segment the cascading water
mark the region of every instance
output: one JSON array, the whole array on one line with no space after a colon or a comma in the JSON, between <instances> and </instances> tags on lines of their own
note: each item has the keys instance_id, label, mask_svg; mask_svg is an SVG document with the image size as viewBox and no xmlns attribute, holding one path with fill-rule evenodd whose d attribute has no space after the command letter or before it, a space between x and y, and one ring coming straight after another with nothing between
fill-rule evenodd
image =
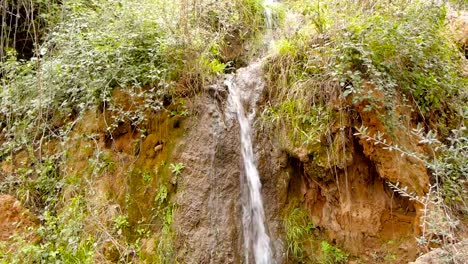
<instances>
[{"instance_id":1,"label":"cascading water","mask_svg":"<svg viewBox=\"0 0 468 264\"><path fill-rule=\"evenodd\" d=\"M272 5L278 1L272 0L265 0L263 4L265 8L265 17L267 29L272 30L274 26L273 25L272 11L271 9Z\"/></svg>"},{"instance_id":2,"label":"cascading water","mask_svg":"<svg viewBox=\"0 0 468 264\"><path fill-rule=\"evenodd\" d=\"M247 184L248 191L244 193L243 202L243 226L246 263L248 263L250 250L252 250L256 264L269 264L273 263L272 258L272 252L270 246L270 239L266 232L266 229L264 224L265 218L263 204L261 196L261 185L258 172L254 162L254 157L252 145L251 134L250 121L247 117L242 103L240 93L235 81L231 79L227 79L224 83L228 86L230 98L236 109L237 117L240 126L241 144L241 149L245 171L245 179L241 181ZM255 115L253 111L252 116Z\"/></svg>"},{"instance_id":3,"label":"cascading water","mask_svg":"<svg viewBox=\"0 0 468 264\"><path fill-rule=\"evenodd\" d=\"M265 40L263 41L269 45L269 49L272 49L274 45L274 41L273 30L275 27L275 22L273 18L272 7L273 9L274 5L278 3L276 0L265 0L263 4L265 9L265 17L266 31Z\"/></svg>"},{"instance_id":4,"label":"cascading water","mask_svg":"<svg viewBox=\"0 0 468 264\"><path fill-rule=\"evenodd\" d=\"M237 83L245 83L252 79L251 74L259 74L256 69L262 64L258 63L244 69L243 74L231 75L226 78L225 83L229 91L229 98L235 108L240 128L241 146L241 150L245 172L245 177L241 179L242 188L243 227L245 255L246 263L249 263L251 251L256 264L274 264L272 251L270 245L270 238L267 233L265 225L265 215L261 193L261 184L258 171L254 162L254 158L251 135L251 128L250 123L255 115L255 110L251 108L250 118L247 117L243 104L241 90ZM265 16L267 30L264 42L271 48L273 44L273 30L274 26L271 7L277 2L274 0L264 0ZM248 91L247 97L252 108L254 107L255 103L253 99L254 91Z\"/></svg>"}]
</instances>

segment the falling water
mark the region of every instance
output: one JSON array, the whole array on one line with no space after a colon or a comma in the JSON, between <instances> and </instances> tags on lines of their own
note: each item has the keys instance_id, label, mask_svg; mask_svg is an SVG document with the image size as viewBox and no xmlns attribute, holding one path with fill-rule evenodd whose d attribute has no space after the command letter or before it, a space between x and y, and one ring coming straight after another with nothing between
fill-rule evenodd
<instances>
[{"instance_id":1,"label":"falling water","mask_svg":"<svg viewBox=\"0 0 468 264\"><path fill-rule=\"evenodd\" d=\"M274 45L274 41L273 30L275 27L275 20L273 19L273 15L272 8L278 3L277 0L264 0L263 4L265 8L265 22L266 26L265 43L269 45L269 49L272 49Z\"/></svg>"},{"instance_id":2,"label":"falling water","mask_svg":"<svg viewBox=\"0 0 468 264\"><path fill-rule=\"evenodd\" d=\"M265 17L267 29L273 29L273 23L272 12L271 8L274 3L276 3L276 1L274 0L266 0L264 1L265 11Z\"/></svg>"},{"instance_id":3,"label":"falling water","mask_svg":"<svg viewBox=\"0 0 468 264\"><path fill-rule=\"evenodd\" d=\"M270 247L270 238L266 232L265 221L265 216L261 194L261 184L258 171L254 162L254 158L251 135L251 128L250 123L256 113L254 108L249 115L252 118L248 118L245 111L243 103L250 103L253 109L256 102L253 99L254 91L257 87L254 85L245 98L249 99L249 102L243 102L240 88L237 84L243 87L245 83L251 83L253 79L258 79L258 76L251 76L257 74L261 74L258 70L261 63L251 65L236 75L231 75L226 78L225 83L228 88L230 100L234 106L240 128L241 146L241 150L245 172L245 176L241 181L243 192L242 202L243 214L242 222L243 226L245 255L246 263L249 263L251 251L256 264L274 264L272 251ZM271 7L278 1L274 0L264 0L265 12L265 19L267 30L264 40L266 44L273 45L273 32L274 24Z\"/></svg>"},{"instance_id":4,"label":"falling water","mask_svg":"<svg viewBox=\"0 0 468 264\"><path fill-rule=\"evenodd\" d=\"M234 104L236 111L240 127L241 143L241 149L245 171L246 183L249 190L245 193L249 197L244 197L243 212L243 221L244 241L246 252L246 264L249 260L249 251L253 249L253 254L256 264L272 264L272 252L270 246L270 239L266 232L266 229L264 224L265 218L263 205L261 195L261 185L258 172L254 162L254 157L252 145L250 122L246 115L241 99L238 87L233 80L227 79L224 83L228 86L230 98Z\"/></svg>"}]
</instances>

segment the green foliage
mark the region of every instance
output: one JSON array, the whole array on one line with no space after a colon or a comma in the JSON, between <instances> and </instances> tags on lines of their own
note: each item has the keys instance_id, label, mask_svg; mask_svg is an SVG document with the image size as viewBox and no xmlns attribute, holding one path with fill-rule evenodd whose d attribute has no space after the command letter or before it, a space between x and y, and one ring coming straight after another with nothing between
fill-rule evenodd
<instances>
[{"instance_id":1,"label":"green foliage","mask_svg":"<svg viewBox=\"0 0 468 264\"><path fill-rule=\"evenodd\" d=\"M423 118L443 117L438 122L443 123L447 115L440 112L458 112L459 103L465 99L468 79L463 73L463 57L446 33L445 20L446 11L445 6L423 1L406 2L392 1L361 2L357 4L353 1L312 1L289 1L292 11L302 15L303 22L293 34L287 34L276 43L277 52L265 64L266 76L272 87L269 92L271 105L265 113L267 122L286 127L288 131L297 130L306 135L317 131L317 123L306 126L298 125L298 120L294 118L301 115L314 116L321 120L338 103L337 99L352 99L348 102L354 105L363 101L369 102L366 111L374 109L387 110L382 118L391 126L396 126L395 118L391 117L397 95L403 93L407 99L404 103L412 105ZM383 100L362 92L365 87L371 87L385 95ZM308 144L307 140L315 136L301 138L296 136L291 141ZM281 111L287 107L290 111ZM331 124L335 120L328 120Z\"/></svg>"},{"instance_id":2,"label":"green foliage","mask_svg":"<svg viewBox=\"0 0 468 264\"><path fill-rule=\"evenodd\" d=\"M286 234L288 248L287 251L289 256L296 262L305 262L308 258L308 253L307 251L310 246L310 240L314 238L312 233L314 226L309 217L307 211L302 208L292 205L287 213L284 223Z\"/></svg>"},{"instance_id":3,"label":"green foliage","mask_svg":"<svg viewBox=\"0 0 468 264\"><path fill-rule=\"evenodd\" d=\"M175 263L175 257L174 244L175 234L172 228L173 218L175 208L172 204L166 208L161 216L162 221L163 225L161 232L158 237L158 243L155 252L157 258L159 263L166 264Z\"/></svg>"},{"instance_id":4,"label":"green foliage","mask_svg":"<svg viewBox=\"0 0 468 264\"><path fill-rule=\"evenodd\" d=\"M158 263L167 264L171 263L175 263L175 255L174 246L175 233L172 227L175 209L175 205L171 202L169 200L167 187L165 185L161 185L159 189L155 198L156 209L155 214L157 218L161 225L160 231L157 237L157 245L154 252Z\"/></svg>"},{"instance_id":5,"label":"green foliage","mask_svg":"<svg viewBox=\"0 0 468 264\"><path fill-rule=\"evenodd\" d=\"M14 173L9 175L0 182L0 192L5 193L9 193L19 198L23 204L35 211L41 212L44 210L55 211L65 184L65 180L61 177L59 167L59 160L55 157L44 157L44 161L33 167L18 168Z\"/></svg>"},{"instance_id":6,"label":"green foliage","mask_svg":"<svg viewBox=\"0 0 468 264\"><path fill-rule=\"evenodd\" d=\"M143 175L143 181L145 184L149 184L151 183L153 179L153 175L149 172L144 172Z\"/></svg>"},{"instance_id":7,"label":"green foliage","mask_svg":"<svg viewBox=\"0 0 468 264\"><path fill-rule=\"evenodd\" d=\"M452 130L451 136L447 138L448 142L446 145L442 144L437 144L435 147L438 155L435 159L428 161L427 165L440 182L440 195L444 200L444 202L459 213L462 214L468 214L468 209L467 204L468 190L466 187L468 183L468 131L465 126L458 130Z\"/></svg>"},{"instance_id":8,"label":"green foliage","mask_svg":"<svg viewBox=\"0 0 468 264\"><path fill-rule=\"evenodd\" d=\"M331 8L333 8L333 2L329 1L291 1L291 5L293 10L303 15L308 22L311 22L310 28L304 30L309 30L313 28L315 32L321 34L326 33L326 30L330 27L332 22L331 15Z\"/></svg>"},{"instance_id":9,"label":"green foliage","mask_svg":"<svg viewBox=\"0 0 468 264\"><path fill-rule=\"evenodd\" d=\"M94 156L88 160L90 161L93 176L94 175L99 175L105 172L106 171L110 171L114 170L115 166L115 165L109 153L104 153L103 151L97 150Z\"/></svg>"},{"instance_id":10,"label":"green foliage","mask_svg":"<svg viewBox=\"0 0 468 264\"><path fill-rule=\"evenodd\" d=\"M448 1L455 9L460 10L467 10L468 8L468 0L448 0Z\"/></svg>"},{"instance_id":11,"label":"green foliage","mask_svg":"<svg viewBox=\"0 0 468 264\"><path fill-rule=\"evenodd\" d=\"M346 27L345 34L337 38L339 44L336 56L335 74L342 83L348 82L348 85L357 89L362 85L362 80L366 80L388 94L393 94L394 89L398 88L412 96L422 112L437 109L441 100L447 96L457 95L458 90L466 85L467 81L461 73L461 55L447 37L443 35L445 12L443 7L418 3L402 7L400 6L387 5L383 8L364 17L358 17ZM353 78L353 74L358 75L359 79Z\"/></svg>"},{"instance_id":12,"label":"green foliage","mask_svg":"<svg viewBox=\"0 0 468 264\"><path fill-rule=\"evenodd\" d=\"M293 57L296 55L297 49L291 42L286 39L282 39L276 43L276 48L280 56L289 56Z\"/></svg>"},{"instance_id":13,"label":"green foliage","mask_svg":"<svg viewBox=\"0 0 468 264\"><path fill-rule=\"evenodd\" d=\"M390 254L386 254L384 257L384 260L389 261L393 261L397 260L397 256L395 254L389 253Z\"/></svg>"},{"instance_id":14,"label":"green foliage","mask_svg":"<svg viewBox=\"0 0 468 264\"><path fill-rule=\"evenodd\" d=\"M129 221L128 216L124 215L118 215L114 220L114 225L115 231L116 229L118 233L121 234L124 229L130 227L130 225Z\"/></svg>"},{"instance_id":15,"label":"green foliage","mask_svg":"<svg viewBox=\"0 0 468 264\"><path fill-rule=\"evenodd\" d=\"M223 73L226 66L224 63L222 63L216 59L213 59L212 61L208 63L208 66L213 73Z\"/></svg>"},{"instance_id":16,"label":"green foliage","mask_svg":"<svg viewBox=\"0 0 468 264\"><path fill-rule=\"evenodd\" d=\"M167 202L168 198L168 190L166 186L165 185L161 185L159 188L155 198L155 202L159 208L160 207L162 206Z\"/></svg>"},{"instance_id":17,"label":"green foliage","mask_svg":"<svg viewBox=\"0 0 468 264\"><path fill-rule=\"evenodd\" d=\"M290 260L294 263L308 263L335 264L346 263L348 259L348 254L330 244L324 240L320 242L319 238L315 236L313 232L315 228L311 220L307 211L295 202L293 202L289 207L284 221L284 225L286 233L287 243L287 253ZM316 253L319 250L321 254L318 257ZM317 244L319 244L319 248L317 248Z\"/></svg>"},{"instance_id":18,"label":"green foliage","mask_svg":"<svg viewBox=\"0 0 468 264\"><path fill-rule=\"evenodd\" d=\"M348 254L345 253L341 250L331 245L326 241L322 241L321 244L322 259L321 263L326 264L334 264L347 263L348 258Z\"/></svg>"},{"instance_id":19,"label":"green foliage","mask_svg":"<svg viewBox=\"0 0 468 264\"><path fill-rule=\"evenodd\" d=\"M138 1L134 0L74 1L61 1L61 11L56 14L57 19L30 61L17 60L15 50L10 50L6 59L0 62L0 76L2 87L0 94L0 125L7 140L0 143L0 158L27 145L36 144L55 138L61 138L68 130L62 129L65 124L79 118L81 113L89 109L109 110L113 114L107 128L111 133L120 122L128 123L139 129L147 118L147 113L161 110L165 101L173 98L176 84L182 77L184 82L201 84L211 76L224 71L225 63L220 57L220 48L226 50L229 35L237 37L244 43L253 38L263 23L263 4L258 0L218 1L214 3L199 0L195 6L188 0L185 5L172 1ZM123 104L113 96L117 87L124 95L129 104ZM197 92L201 87L189 85L193 92ZM205 45L208 38L212 43Z\"/></svg>"},{"instance_id":20,"label":"green foliage","mask_svg":"<svg viewBox=\"0 0 468 264\"><path fill-rule=\"evenodd\" d=\"M185 167L186 166L182 163L171 163L170 165L170 169L173 174L177 176L178 176L182 173L181 172Z\"/></svg>"},{"instance_id":21,"label":"green foliage","mask_svg":"<svg viewBox=\"0 0 468 264\"><path fill-rule=\"evenodd\" d=\"M69 114L95 107L103 107L117 113L111 125L124 121L137 126L145 120L144 109L156 111L161 110L163 98L168 95L173 81L177 79L183 67L183 43L168 32L171 26L161 22L161 14L154 10L161 10L161 3L132 1L122 1L117 5L112 1L95 1L91 4L87 1L65 1L63 5L64 19L49 37L43 46L42 79L47 85L47 90L51 95L49 108L60 109L60 113ZM139 106L131 111L112 101L112 92L117 87L121 87L128 96L129 101Z\"/></svg>"},{"instance_id":22,"label":"green foliage","mask_svg":"<svg viewBox=\"0 0 468 264\"><path fill-rule=\"evenodd\" d=\"M83 202L83 198L78 196L72 199L68 205L56 215L48 211L44 212L41 226L34 230L40 239L37 244L33 244L19 237L14 241L13 246L17 248L16 252L4 252L0 253L0 260L4 260L8 263L94 263L94 259L95 246L94 239L86 234L83 229L85 220L87 216Z\"/></svg>"},{"instance_id":23,"label":"green foliage","mask_svg":"<svg viewBox=\"0 0 468 264\"><path fill-rule=\"evenodd\" d=\"M287 137L294 143L296 142L300 142L300 144L311 144L317 142L320 136L327 128L329 117L327 109L320 105L309 105L306 100L297 98L297 100L289 100L285 99L281 104L276 107L271 107L264 110L263 117L267 122L275 124L284 124L285 121L290 126Z\"/></svg>"}]
</instances>

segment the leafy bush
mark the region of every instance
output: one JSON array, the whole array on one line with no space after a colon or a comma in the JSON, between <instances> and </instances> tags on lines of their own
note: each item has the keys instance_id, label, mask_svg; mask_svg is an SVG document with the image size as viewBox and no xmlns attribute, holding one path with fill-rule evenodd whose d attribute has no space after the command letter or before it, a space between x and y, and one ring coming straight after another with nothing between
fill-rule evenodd
<instances>
[{"instance_id":1,"label":"leafy bush","mask_svg":"<svg viewBox=\"0 0 468 264\"><path fill-rule=\"evenodd\" d=\"M5 193L9 193L19 198L25 206L32 209L35 212L41 213L45 211L55 212L57 208L65 181L62 177L59 167L60 162L53 157L44 157L44 161L36 166L34 169L28 167L18 168L15 173L8 176L0 182L0 192Z\"/></svg>"},{"instance_id":2,"label":"leafy bush","mask_svg":"<svg viewBox=\"0 0 468 264\"><path fill-rule=\"evenodd\" d=\"M446 246L454 243L457 239L457 229L460 223L458 217L466 214L467 203L466 198L467 190L466 186L468 181L467 174L467 152L468 148L466 130L465 126L458 130L452 130L452 135L448 138L449 142L446 145L437 140L435 133L431 131L424 133L422 128L414 129L412 133L420 138L419 143L427 145L433 152L433 156L426 157L416 153L408 151L386 141L381 134L370 136L365 128L361 127L356 134L365 139L374 143L374 145L380 145L387 151L396 151L402 156L409 156L423 162L432 174L432 183L427 194L423 197L419 196L413 192L409 191L407 186L402 186L398 183L394 184L389 182L389 186L400 195L418 203L422 206L421 213L421 221L422 235L416 239L420 246L427 248L431 245L438 244L442 246Z\"/></svg>"},{"instance_id":3,"label":"leafy bush","mask_svg":"<svg viewBox=\"0 0 468 264\"><path fill-rule=\"evenodd\" d=\"M375 85L380 90L392 95L396 88L408 94L416 102L421 112L438 109L440 102L448 96L454 96L467 82L467 78L462 76L461 55L447 37L443 35L445 16L445 7L428 4L419 4L415 3L403 7L399 6L387 5L384 11L377 11L369 14L364 18L358 18L345 29L346 33L338 39L341 43L336 54L336 73L342 83L348 82L348 86L358 89L364 79ZM360 78L357 83L352 76L357 74Z\"/></svg>"},{"instance_id":4,"label":"leafy bush","mask_svg":"<svg viewBox=\"0 0 468 264\"><path fill-rule=\"evenodd\" d=\"M13 246L16 252L0 252L0 260L8 261L4 263L94 263L93 259L95 246L93 238L86 235L83 230L86 213L83 207L83 197L74 197L59 215L54 215L47 211L43 214L43 224L35 230L40 241L36 244L25 241L19 236Z\"/></svg>"},{"instance_id":5,"label":"leafy bush","mask_svg":"<svg viewBox=\"0 0 468 264\"><path fill-rule=\"evenodd\" d=\"M440 185L437 194L439 197L443 198L444 202L461 215L466 215L468 212L467 200L468 194L468 135L466 127L462 127L460 130L452 130L451 134L448 138L447 144L440 144L440 142L434 146L437 155L434 159L427 162L427 167L429 168L436 179L436 183Z\"/></svg>"},{"instance_id":6,"label":"leafy bush","mask_svg":"<svg viewBox=\"0 0 468 264\"><path fill-rule=\"evenodd\" d=\"M445 32L445 6L423 1L406 2L392 1L361 2L357 4L353 1L330 1L290 1L293 11L302 15L302 24L294 34L287 35L278 42L276 55L272 56L265 65L267 77L273 88L269 91L272 104L266 112L266 121L286 120L282 124L294 129L302 126L302 134L315 133L324 122L308 125L293 118L301 115L320 119L330 114L330 110L337 105L337 98L352 98L352 102L356 103L369 98L357 94L367 85L371 85L386 95L382 104L385 109L395 109L396 94L403 93L422 118L431 118L443 128L448 125L447 118L457 119L454 115L445 113L460 112L458 103L466 98L466 90L468 79L463 73L464 59ZM308 137L296 137L293 141L305 141ZM285 104L290 104L287 112L283 111ZM277 117L272 120L271 113L277 113ZM391 116L392 110L385 113Z\"/></svg>"},{"instance_id":7,"label":"leafy bush","mask_svg":"<svg viewBox=\"0 0 468 264\"><path fill-rule=\"evenodd\" d=\"M322 259L321 263L326 264L333 264L346 263L348 258L348 254L345 253L339 249L331 245L326 241L322 241L321 243Z\"/></svg>"},{"instance_id":8,"label":"leafy bush","mask_svg":"<svg viewBox=\"0 0 468 264\"><path fill-rule=\"evenodd\" d=\"M254 37L257 31L253 25L263 25L263 6L260 0L243 0L214 2L208 1L198 1L195 9L188 0L185 4L172 1L145 1L125 0L61 1L61 13L57 13L58 20L49 31L34 57L29 61L17 60L15 50L10 50L7 60L1 62L0 77L2 81L0 119L4 137L1 141L0 156L4 156L11 151L15 152L22 146L34 143L36 148L42 140L63 136L62 126L77 118L86 109L106 109L115 114L108 130L113 130L118 122L127 122L138 128L146 119L146 112L162 110L165 102L182 93L176 91L176 82L201 84L212 75L224 71L224 62L220 61L219 50L228 47L228 37L238 37L243 43ZM113 91L119 87L127 97L130 107L114 100ZM197 92L201 87L184 87Z\"/></svg>"}]
</instances>

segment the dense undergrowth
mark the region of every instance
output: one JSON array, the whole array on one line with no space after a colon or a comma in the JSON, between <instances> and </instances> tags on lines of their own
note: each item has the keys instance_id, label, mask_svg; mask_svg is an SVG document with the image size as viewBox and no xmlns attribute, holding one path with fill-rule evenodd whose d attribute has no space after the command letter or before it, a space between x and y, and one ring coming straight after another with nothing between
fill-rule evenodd
<instances>
[{"instance_id":1,"label":"dense undergrowth","mask_svg":"<svg viewBox=\"0 0 468 264\"><path fill-rule=\"evenodd\" d=\"M227 3L199 3L195 8L188 2L176 3L160 1L64 1L60 6L62 12L56 15L60 20L43 39L43 43L37 43L35 57L28 61L17 60L15 49L6 49L6 55L2 63L2 114L2 157L31 142L27 135L34 134L42 139L59 134L66 120L71 121L77 118L84 110L96 108L119 112L115 122L109 124L109 130L119 121L129 122L136 127L143 122L145 109L157 111L164 107L165 102L180 94L195 93L199 92L204 82L213 74L224 71L225 64L231 62L225 60L222 50L228 47L227 39L235 37L245 41L254 35L253 25L258 25L257 30L261 29L262 19L262 5L257 1L239 1ZM132 112L123 111L121 106L112 102L112 92L120 86L135 105L138 101L139 106Z\"/></svg>"},{"instance_id":2,"label":"dense undergrowth","mask_svg":"<svg viewBox=\"0 0 468 264\"><path fill-rule=\"evenodd\" d=\"M384 1L357 5L353 3L343 3L339 5L328 1L291 2L293 9L302 15L303 23L297 31L277 43L278 56L272 58L267 70L275 87L271 90L272 98L281 102L281 106L271 110L267 116L275 122L281 113L298 130L297 135L299 141L304 141L300 134L300 127L308 124L315 127L314 120L302 120L306 117L319 116L322 120L332 114L322 109L322 113L311 113L315 111L321 111L320 107L336 93L342 94L344 98L352 98L354 104L365 99L367 95L352 96L369 84L387 95L383 105L390 114L395 108L394 96L401 91L405 96L404 101L414 105L421 118L430 119L439 119L433 128L447 133L447 129L455 127L463 123L457 116L463 116L467 106L458 107L457 101L452 99L462 100L461 96L466 96L464 88L467 81L462 65L466 62L447 34L445 21L446 11L444 7L430 4L416 2L405 6L398 3L390 4ZM455 119L456 124L448 124L446 119ZM373 102L368 107L378 107L378 102Z\"/></svg>"},{"instance_id":3,"label":"dense undergrowth","mask_svg":"<svg viewBox=\"0 0 468 264\"><path fill-rule=\"evenodd\" d=\"M148 116L166 112L170 115L188 116L187 110L168 109L178 98L198 94L207 83L227 68L242 65L256 52L255 42L264 24L262 1L253 0L219 1L144 1L122 0L88 1L16 1L2 2L1 9L5 14L18 14L20 26L2 15L2 20L8 27L2 27L0 66L1 93L0 126L0 160L5 164L11 164L14 168L1 176L0 192L12 194L39 217L41 226L31 231L37 238L35 243L18 238L13 244L0 246L0 260L4 263L93 263L107 260L133 262L139 259L160 263L174 263L172 220L175 207L170 200L171 195L166 187L175 184L170 177L136 172L131 168L119 166L110 154L101 150L98 143L100 135L82 129L80 136L73 132L78 124L86 123L89 113L98 113L104 117L106 140L112 140L120 124L127 124L144 138L147 130ZM92 204L93 180L119 170L128 170L129 178L142 176L142 183L147 186L157 183L151 219L133 219L125 207L104 222L96 215L103 215L102 209ZM154 252L145 255L139 250L142 239L149 238L152 225L161 226ZM74 156L80 157L73 146L80 139L91 142L77 151L92 154L89 162L72 164ZM176 177L183 168L183 164L171 163L167 160L161 166ZM24 32L31 44L27 51L14 39ZM128 193L123 203L136 204Z\"/></svg>"},{"instance_id":4,"label":"dense undergrowth","mask_svg":"<svg viewBox=\"0 0 468 264\"><path fill-rule=\"evenodd\" d=\"M213 1L203 0L168 1L162 0L24 1L7 1L2 10L16 6L35 11L28 21L37 32L27 31L34 44L31 59L24 55L22 49L11 45L14 33L2 34L0 113L0 162L16 167L0 176L0 192L12 194L39 217L41 225L31 231L38 237L32 242L15 236L10 245L0 245L0 263L92 263L105 261L136 262L143 260L158 263L176 263L173 244L175 235L171 226L176 205L171 201L171 189L184 166L167 160L160 163L166 174L160 181L151 173L124 168L98 147L95 133L77 135L72 133L78 123L85 123L89 112L105 115L105 137L112 140L122 124L128 124L144 139L149 115L162 112L172 116L188 116L188 109L170 109L181 98L196 95L217 76L246 64L260 49L260 33L265 29L262 0ZM436 179L435 197L442 197L443 209L461 216L466 215L467 154L467 77L463 70L466 61L446 31L446 7L423 1L290 1L274 7L283 24L275 45L275 52L264 65L269 85L269 104L262 117L264 128L281 128L283 144L290 150L301 146L313 151L335 123L346 124L343 110L351 113L354 106L367 101L366 111L379 111L388 131L399 130L401 119L396 111L401 104L413 107L414 119L425 128L417 131L422 140L426 140L434 154L421 157ZM116 173L120 168L141 177L138 182L145 188L156 183L156 194L151 200L153 219L133 219L128 210L120 209L102 224L95 216L98 209L91 204L93 180L107 173ZM311 258L310 249L313 226L306 212L298 207L291 207L285 218L289 257L296 262L344 263L348 255L325 241L319 241L320 258ZM75 154L71 144L78 138L84 138L91 143L78 151L90 152L90 161L72 174L67 166ZM154 232L151 225L158 229L156 244L149 255L140 247ZM450 235L441 234L440 225L428 231L445 239ZM385 95L377 99L366 87ZM129 205L132 198L127 193L123 200ZM366 136L365 129L357 129L353 132ZM404 149L393 148L409 155L417 155ZM368 135L370 140L382 140L374 135ZM298 14L293 20L287 13ZM456 2L462 8L464 3Z\"/></svg>"},{"instance_id":5,"label":"dense undergrowth","mask_svg":"<svg viewBox=\"0 0 468 264\"><path fill-rule=\"evenodd\" d=\"M424 211L423 235L418 242L424 247L433 242L445 245L456 240L454 233L459 223L457 216L466 221L467 169L467 119L468 79L463 49L456 44L448 29L447 6L426 1L286 1L285 6L297 15L285 23L283 37L276 41L276 53L270 57L264 68L270 85L269 95L270 104L263 113L262 124L264 128L280 128L282 147L293 153L296 148L304 148L313 155L316 163L323 163L320 156L327 152L328 158L325 162L342 169L342 160L346 160L344 139L331 141L332 136L346 138L344 128L351 126L354 135L383 146L386 151L396 151L403 156L413 156L424 163L432 175L432 188L426 197L419 197L404 187L392 185L394 189L402 195L418 201L426 208L437 208L439 215ZM406 130L410 134L417 134L421 144L429 145L430 153L416 153L399 145L398 131ZM361 127L359 111L375 114L383 125L383 130L378 133L368 132L366 127ZM300 236L290 239L291 254L307 262L306 245L296 246L303 242ZM465 5L460 1L457 6ZM405 106L410 112L404 111Z\"/></svg>"}]
</instances>

